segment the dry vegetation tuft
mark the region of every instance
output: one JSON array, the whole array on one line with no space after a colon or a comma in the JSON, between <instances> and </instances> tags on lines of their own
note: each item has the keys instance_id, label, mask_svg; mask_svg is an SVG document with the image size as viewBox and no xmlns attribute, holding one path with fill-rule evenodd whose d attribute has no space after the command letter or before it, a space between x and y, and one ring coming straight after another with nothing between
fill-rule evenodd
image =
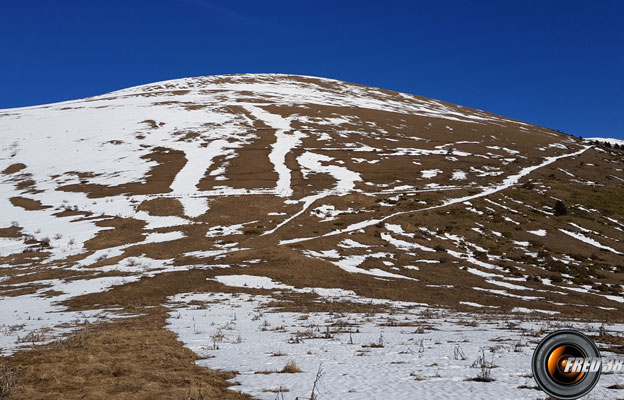
<instances>
[{"instance_id":1,"label":"dry vegetation tuft","mask_svg":"<svg viewBox=\"0 0 624 400\"><path fill-rule=\"evenodd\" d=\"M7 365L2 368L2 394L8 399L68 399L128 399L132 400L163 399L245 399L249 397L229 390L226 380L235 377L233 373L211 371L194 364L198 357L176 340L176 335L164 329L166 314L162 309L144 316L120 320L110 323L88 327L69 336L66 340L20 352L7 360ZM20 373L18 385L15 379L17 369Z\"/></svg>"},{"instance_id":2,"label":"dry vegetation tuft","mask_svg":"<svg viewBox=\"0 0 624 400\"><path fill-rule=\"evenodd\" d=\"M9 398L14 389L17 384L17 374L16 369L8 366L9 365L0 364L0 399L4 399Z\"/></svg>"},{"instance_id":3,"label":"dry vegetation tuft","mask_svg":"<svg viewBox=\"0 0 624 400\"><path fill-rule=\"evenodd\" d=\"M299 368L294 360L292 360L288 362L280 372L283 373L299 373L303 371Z\"/></svg>"}]
</instances>

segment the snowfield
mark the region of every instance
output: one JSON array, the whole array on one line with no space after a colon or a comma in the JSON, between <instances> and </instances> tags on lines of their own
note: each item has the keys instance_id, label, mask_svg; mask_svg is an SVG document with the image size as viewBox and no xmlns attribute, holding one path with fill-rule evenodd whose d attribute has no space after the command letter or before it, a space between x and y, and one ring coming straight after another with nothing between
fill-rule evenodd
<instances>
[{"instance_id":1,"label":"snowfield","mask_svg":"<svg viewBox=\"0 0 624 400\"><path fill-rule=\"evenodd\" d=\"M575 322L544 322L533 314L527 318L494 318L481 314L455 313L408 304L388 303L388 313L374 314L340 313L303 313L281 312L266 305L275 301L271 297L220 293L187 293L170 298L170 315L167 328L175 332L186 346L203 358L197 364L213 369L237 371L234 389L261 399L274 400L277 392L280 399L310 398L319 367L322 373L315 392L319 399L373 399L386 398L401 399L454 397L488 399L543 399L543 393L537 390L530 369L531 356L543 330L575 327L589 333L597 331L601 325ZM621 381L619 374L602 375L600 382L588 398L597 399L616 399L618 392L606 388ZM280 373L291 360L302 370L298 373ZM288 289L284 286L255 279L256 285L266 288ZM473 381L485 370L491 374L492 382ZM624 325L608 326L608 330L621 331ZM242 277L242 281L254 287L254 283Z\"/></svg>"}]
</instances>

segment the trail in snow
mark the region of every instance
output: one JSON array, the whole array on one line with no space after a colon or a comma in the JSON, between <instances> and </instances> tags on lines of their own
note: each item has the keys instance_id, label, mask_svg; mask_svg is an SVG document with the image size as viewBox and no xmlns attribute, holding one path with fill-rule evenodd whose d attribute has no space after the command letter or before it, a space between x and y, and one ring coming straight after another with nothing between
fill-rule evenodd
<instances>
[{"instance_id":1,"label":"trail in snow","mask_svg":"<svg viewBox=\"0 0 624 400\"><path fill-rule=\"evenodd\" d=\"M417 279L402 275L388 272L377 268L367 269L359 268L359 266L367 260L372 258L377 259L391 256L391 254L382 252L359 255L352 255L341 257L337 251L332 251L318 252L310 250L304 252L304 254L310 257L325 261L328 261L347 272L352 274L356 273L361 274L384 278L392 278L412 280L417 280Z\"/></svg>"},{"instance_id":2,"label":"trail in snow","mask_svg":"<svg viewBox=\"0 0 624 400\"><path fill-rule=\"evenodd\" d=\"M301 210L292 215L280 223L272 229L263 233L262 236L264 236L272 234L285 225L302 214L316 201L320 199L328 196L330 194L324 193L320 193L318 194L309 196L302 198L303 204Z\"/></svg>"},{"instance_id":3,"label":"trail in snow","mask_svg":"<svg viewBox=\"0 0 624 400\"><path fill-rule=\"evenodd\" d=\"M503 183L489 188L477 194L446 200L442 204L412 211L404 211L395 213L378 219L366 220L351 225L343 229L330 232L323 235L304 238L299 238L280 241L280 245L296 243L312 240L321 237L327 237L359 230L385 221L396 216L432 210L442 208L447 206L488 196L506 189L518 183L520 179L528 175L533 171L551 164L557 160L577 156L583 153L593 146L586 146L577 152L556 156L548 157L540 164L522 169L519 173L508 177L504 179Z\"/></svg>"}]
</instances>

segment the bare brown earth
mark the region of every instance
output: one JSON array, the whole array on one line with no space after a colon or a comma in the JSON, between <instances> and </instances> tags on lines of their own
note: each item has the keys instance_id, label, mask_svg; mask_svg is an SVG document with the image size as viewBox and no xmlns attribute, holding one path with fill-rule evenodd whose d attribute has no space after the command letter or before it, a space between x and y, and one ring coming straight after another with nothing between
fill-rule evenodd
<instances>
[{"instance_id":1,"label":"bare brown earth","mask_svg":"<svg viewBox=\"0 0 624 400\"><path fill-rule=\"evenodd\" d=\"M20 171L25 168L27 166L21 163L15 163L17 164L13 164L8 167L3 171L1 172L4 174L12 174Z\"/></svg>"},{"instance_id":2,"label":"bare brown earth","mask_svg":"<svg viewBox=\"0 0 624 400\"><path fill-rule=\"evenodd\" d=\"M84 183L64 186L59 187L59 190L85 192L90 197L94 198L112 196L123 194L146 194L165 193L169 192L169 186L177 173L184 165L186 161L182 152L161 147L153 148L153 153L143 157L144 159L158 163L149 173L146 177L146 182L139 182L110 187L105 185Z\"/></svg>"},{"instance_id":3,"label":"bare brown earth","mask_svg":"<svg viewBox=\"0 0 624 400\"><path fill-rule=\"evenodd\" d=\"M28 212L51 211L58 218L72 218L73 222L93 221L100 230L84 243L81 254L52 259L53 248L23 226L0 226L0 238L23 240L24 251L0 256L0 297L13 297L50 289L46 296L58 295L39 280L83 280L104 276L131 276L134 259L169 260L172 271L142 276L140 280L62 302L71 311L111 309L134 316L82 328L62 341L27 349L0 360L0 365L15 371L17 382L8 399L213 399L246 398L227 388L231 373L212 371L195 366L196 356L164 329L168 297L187 292L242 292L273 295L287 311L383 312L379 306L326 301L312 294L282 293L224 286L212 280L216 275L243 274L263 276L298 288L315 287L348 289L364 297L418 302L449 309L508 316L516 307L557 312L553 318L623 322L622 284L624 277L624 230L624 220L624 150L593 146L578 156L563 158L528 174L511 187L462 203L444 205L447 200L476 194L549 157L571 154L588 145L573 136L435 100L435 104L456 113L465 112L485 120L475 123L388 110L307 102L283 104L277 94L262 96L242 90L233 101L225 89L204 89L205 84L256 83L258 78L225 76L195 79L184 87L166 84L148 85L139 91L82 100L81 104L149 97L155 105L205 112L215 109L235 115L228 123L249 133L244 145L231 153L217 155L200 177L195 195L205 198L210 207L202 216L186 217L182 199L172 195L171 184L190 159L173 145L143 146L149 153L141 158L153 166L141 181L112 185L92 182L105 171L89 171L79 164L70 172L49 174L57 192L81 193L90 199L131 199L135 210L156 217L184 217L178 225L151 228L142 219L38 200L40 182L22 171L28 167L11 158L2 173L20 194L9 201ZM300 144L285 156L295 200L334 189L337 180L329 173L305 174L297 158L308 151L332 158L323 165L345 168L360 175L353 192L331 194L312 203L307 210L272 233L266 234L302 209L303 204L269 193L221 195L209 194L220 186L250 190L275 188L278 175L269 157L277 131L248 113L243 104L254 104L269 113L291 119L291 131L306 133ZM371 100L407 104L431 100L350 84L290 76L278 78L285 84L309 84L330 95L344 90L345 85L361 89ZM336 249L341 257L387 252L383 257L366 259L357 268L398 274L411 279L387 278L344 271L331 258L314 255ZM200 128L171 127L175 141L205 147L221 126L209 124ZM155 114L133 125L131 135L141 143L170 126ZM219 104L194 102L185 97L195 91L209 91ZM118 254L98 257L80 270L71 268L99 251L108 251L125 246ZM615 251L604 250L568 236L562 230L578 232ZM148 235L181 232L181 237L163 242L142 243ZM499 286L482 275L494 272L507 279L498 282L520 285L521 289ZM397 248L387 237L436 250ZM330 206L343 212L328 219L317 207ZM567 215L552 215L557 199L566 204ZM373 224L346 232L339 231L366 220L377 220ZM369 248L342 247L347 238ZM113 134L106 143L117 146L126 143ZM459 302L499 307L484 311ZM399 225L407 236L394 233L386 224ZM456 170L467 173L466 180L454 180ZM423 177L424 170L440 170L435 177ZM621 345L621 337L607 339L611 344ZM546 237L528 232L546 229ZM226 227L243 224L232 233ZM73 108L62 111L70 119ZM293 244L281 241L306 238ZM236 251L209 254L226 248ZM210 174L223 168L223 175ZM243 105L223 105L227 101ZM111 267L107 273L97 269Z\"/></svg>"},{"instance_id":4,"label":"bare brown earth","mask_svg":"<svg viewBox=\"0 0 624 400\"><path fill-rule=\"evenodd\" d=\"M13 205L19 207L23 208L26 210L39 210L47 208L51 208L51 206L44 206L40 201L22 197L12 197L10 200Z\"/></svg>"},{"instance_id":5,"label":"bare brown earth","mask_svg":"<svg viewBox=\"0 0 624 400\"><path fill-rule=\"evenodd\" d=\"M141 203L137 208L138 211L147 211L150 215L159 216L173 216L180 215L184 212L181 203L177 199L171 198L154 198L156 199L147 200Z\"/></svg>"}]
</instances>

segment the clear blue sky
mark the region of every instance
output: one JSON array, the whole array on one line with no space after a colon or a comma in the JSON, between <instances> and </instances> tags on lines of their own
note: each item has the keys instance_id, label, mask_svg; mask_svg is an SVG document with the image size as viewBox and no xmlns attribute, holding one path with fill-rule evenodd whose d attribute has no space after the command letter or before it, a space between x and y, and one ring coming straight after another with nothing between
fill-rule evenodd
<instances>
[{"instance_id":1,"label":"clear blue sky","mask_svg":"<svg viewBox=\"0 0 624 400\"><path fill-rule=\"evenodd\" d=\"M624 137L624 1L505 1L299 1L117 0L59 1L5 0L0 11L0 109L86 97L139 84L181 77L246 72L277 72L323 76L421 95L482 109L577 135Z\"/></svg>"}]
</instances>

